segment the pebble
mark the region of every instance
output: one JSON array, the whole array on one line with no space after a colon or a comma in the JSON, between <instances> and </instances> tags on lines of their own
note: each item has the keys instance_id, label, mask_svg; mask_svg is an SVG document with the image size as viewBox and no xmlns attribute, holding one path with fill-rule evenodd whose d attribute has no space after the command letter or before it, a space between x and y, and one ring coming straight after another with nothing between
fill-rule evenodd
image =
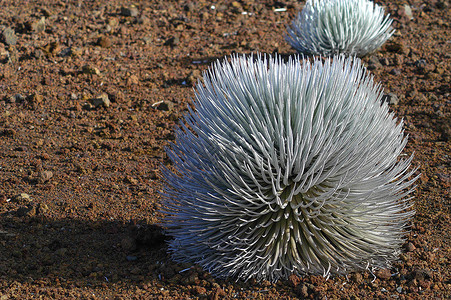
<instances>
[{"instance_id":1,"label":"pebble","mask_svg":"<svg viewBox=\"0 0 451 300\"><path fill-rule=\"evenodd\" d=\"M174 47L178 46L180 43L180 39L176 36L170 38L163 44L169 46Z\"/></svg>"},{"instance_id":2,"label":"pebble","mask_svg":"<svg viewBox=\"0 0 451 300\"><path fill-rule=\"evenodd\" d=\"M404 4L403 8L404 12L404 14L410 19L408 20L413 20L414 18L413 16L411 7L407 4Z\"/></svg>"},{"instance_id":3,"label":"pebble","mask_svg":"<svg viewBox=\"0 0 451 300\"><path fill-rule=\"evenodd\" d=\"M201 76L202 75L200 70L194 70L187 76L186 81L186 83L191 86L194 86L197 82L198 80Z\"/></svg>"},{"instance_id":4,"label":"pebble","mask_svg":"<svg viewBox=\"0 0 451 300\"><path fill-rule=\"evenodd\" d=\"M19 203L17 204L22 204L22 205L30 203L32 200L29 194L23 193L17 195L13 197L12 198L12 202Z\"/></svg>"},{"instance_id":5,"label":"pebble","mask_svg":"<svg viewBox=\"0 0 451 300\"><path fill-rule=\"evenodd\" d=\"M42 103L44 98L42 95L35 93L34 93L26 97L29 104L35 108L41 106Z\"/></svg>"},{"instance_id":6,"label":"pebble","mask_svg":"<svg viewBox=\"0 0 451 300\"><path fill-rule=\"evenodd\" d=\"M392 69L389 73L393 75L399 76L401 74L401 70L397 68L393 68L395 69Z\"/></svg>"},{"instance_id":7,"label":"pebble","mask_svg":"<svg viewBox=\"0 0 451 300\"><path fill-rule=\"evenodd\" d=\"M377 271L375 275L380 279L383 280L389 280L391 277L391 271L388 269L381 269Z\"/></svg>"},{"instance_id":8,"label":"pebble","mask_svg":"<svg viewBox=\"0 0 451 300\"><path fill-rule=\"evenodd\" d=\"M121 15L126 16L136 17L137 16L139 12L137 8L135 6L132 6L128 7L122 7L121 10Z\"/></svg>"},{"instance_id":9,"label":"pebble","mask_svg":"<svg viewBox=\"0 0 451 300\"><path fill-rule=\"evenodd\" d=\"M53 176L53 172L49 171L47 171L43 170L39 172L39 175L38 180L40 183L44 183L50 180Z\"/></svg>"},{"instance_id":10,"label":"pebble","mask_svg":"<svg viewBox=\"0 0 451 300\"><path fill-rule=\"evenodd\" d=\"M93 66L89 65L84 65L82 68L82 73L87 74L95 75L99 75L100 73L99 69Z\"/></svg>"},{"instance_id":11,"label":"pebble","mask_svg":"<svg viewBox=\"0 0 451 300\"><path fill-rule=\"evenodd\" d=\"M382 99L383 102L387 102L391 105L397 105L399 103L399 99L396 94L392 93L388 93L383 96Z\"/></svg>"},{"instance_id":12,"label":"pebble","mask_svg":"<svg viewBox=\"0 0 451 300\"><path fill-rule=\"evenodd\" d=\"M41 19L32 23L31 26L32 30L36 32L37 33L41 33L45 31L46 27L46 21L45 17L41 17Z\"/></svg>"},{"instance_id":13,"label":"pebble","mask_svg":"<svg viewBox=\"0 0 451 300\"><path fill-rule=\"evenodd\" d=\"M174 103L170 101L164 101L160 103L159 103L157 107L156 108L161 111L172 111L174 107Z\"/></svg>"},{"instance_id":14,"label":"pebble","mask_svg":"<svg viewBox=\"0 0 451 300\"><path fill-rule=\"evenodd\" d=\"M98 39L97 44L98 45L103 48L107 48L111 47L112 43L109 37L103 36L102 36Z\"/></svg>"},{"instance_id":15,"label":"pebble","mask_svg":"<svg viewBox=\"0 0 451 300\"><path fill-rule=\"evenodd\" d=\"M392 52L398 53L402 53L406 54L408 53L408 49L403 43L397 42L390 42L392 43L387 43L385 47L386 47L387 51Z\"/></svg>"},{"instance_id":16,"label":"pebble","mask_svg":"<svg viewBox=\"0 0 451 300\"><path fill-rule=\"evenodd\" d=\"M17 43L18 38L16 35L14 30L8 27L4 29L2 33L3 41L8 45L16 45Z\"/></svg>"},{"instance_id":17,"label":"pebble","mask_svg":"<svg viewBox=\"0 0 451 300\"><path fill-rule=\"evenodd\" d=\"M367 69L370 70L374 70L382 67L382 65L379 60L376 56L371 56L368 61L368 65Z\"/></svg>"},{"instance_id":18,"label":"pebble","mask_svg":"<svg viewBox=\"0 0 451 300\"><path fill-rule=\"evenodd\" d=\"M36 215L37 211L36 212L36 207L33 205L27 205L29 206L21 207L16 211L16 215L19 217L23 217L27 216L28 217L32 217Z\"/></svg>"},{"instance_id":19,"label":"pebble","mask_svg":"<svg viewBox=\"0 0 451 300\"><path fill-rule=\"evenodd\" d=\"M94 107L97 108L101 106L108 108L110 105L110 101L108 96L106 93L102 93L91 99L91 102Z\"/></svg>"},{"instance_id":20,"label":"pebble","mask_svg":"<svg viewBox=\"0 0 451 300\"><path fill-rule=\"evenodd\" d=\"M128 255L130 256L126 256L127 261L135 261L138 259L136 258L138 257L134 256Z\"/></svg>"},{"instance_id":21,"label":"pebble","mask_svg":"<svg viewBox=\"0 0 451 300\"><path fill-rule=\"evenodd\" d=\"M60 53L61 49L61 45L57 42L51 42L42 47L41 48L44 52L46 55L50 56L54 56Z\"/></svg>"},{"instance_id":22,"label":"pebble","mask_svg":"<svg viewBox=\"0 0 451 300\"><path fill-rule=\"evenodd\" d=\"M411 252L415 251L416 247L412 244L414 243L409 242L406 246L406 248L407 252Z\"/></svg>"}]
</instances>

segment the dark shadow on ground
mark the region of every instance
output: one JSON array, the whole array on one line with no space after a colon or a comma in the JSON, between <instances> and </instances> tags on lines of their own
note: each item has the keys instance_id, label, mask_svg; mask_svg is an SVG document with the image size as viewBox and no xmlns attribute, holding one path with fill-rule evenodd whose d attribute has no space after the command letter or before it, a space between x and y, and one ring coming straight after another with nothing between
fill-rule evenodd
<instances>
[{"instance_id":1,"label":"dark shadow on ground","mask_svg":"<svg viewBox=\"0 0 451 300\"><path fill-rule=\"evenodd\" d=\"M45 278L62 282L70 282L76 285L88 285L103 282L113 282L125 279L136 281L149 280L170 275L164 269L165 264L170 261L165 241L169 238L163 234L162 229L156 225L140 224L124 224L114 221L91 221L64 219L60 220L52 220L38 215L31 217L17 217L17 211L13 215L9 214L0 216L0 280L27 282Z\"/></svg>"}]
</instances>

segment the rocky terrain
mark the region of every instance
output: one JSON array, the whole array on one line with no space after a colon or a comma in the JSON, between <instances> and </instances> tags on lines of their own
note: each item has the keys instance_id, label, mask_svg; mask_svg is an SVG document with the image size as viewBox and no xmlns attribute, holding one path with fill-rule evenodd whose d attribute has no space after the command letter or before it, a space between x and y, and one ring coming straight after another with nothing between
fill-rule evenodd
<instances>
[{"instance_id":1,"label":"rocky terrain","mask_svg":"<svg viewBox=\"0 0 451 300\"><path fill-rule=\"evenodd\" d=\"M48 1L2 0L0 14L0 300L15 299L322 299L449 299L451 287L450 274L450 133L451 108L450 91L451 34L449 1L378 1L394 19L395 34L378 52L363 58L364 63L385 90L385 99L398 117L404 119L409 141L404 154L415 153L414 165L421 173L414 196L415 215L399 261L390 269L355 273L326 280L320 276L292 277L275 283L215 279L197 266L176 264L169 259L164 236L158 224L162 217L158 212L162 185L160 164L171 166L163 148L174 139L174 127L194 95L193 86L212 62L234 53L279 53L287 57L295 53L284 40L287 26L303 6L304 1L243 0L239 1L110 1L52 0Z\"/></svg>"}]
</instances>

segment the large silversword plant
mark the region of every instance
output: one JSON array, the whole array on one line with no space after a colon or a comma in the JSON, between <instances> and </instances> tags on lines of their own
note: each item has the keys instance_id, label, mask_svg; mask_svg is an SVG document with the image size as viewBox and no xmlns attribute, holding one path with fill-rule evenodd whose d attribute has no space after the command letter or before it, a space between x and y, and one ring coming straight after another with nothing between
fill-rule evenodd
<instances>
[{"instance_id":1,"label":"large silversword plant","mask_svg":"<svg viewBox=\"0 0 451 300\"><path fill-rule=\"evenodd\" d=\"M284 62L281 57L259 56L255 57L233 56L230 61L217 62L204 74L203 83L198 82L194 103L176 131L176 141L167 152L173 163L173 172L165 168L165 226L172 237L169 247L175 261L197 263L215 276L274 281L292 274L343 274L353 270L388 267L400 252L405 229L413 213L408 196L412 191L411 157L405 160L398 159L406 143L401 123L389 112L387 104L381 104L381 89L366 73L359 59L337 57L311 63L299 57Z\"/></svg>"},{"instance_id":2,"label":"large silversword plant","mask_svg":"<svg viewBox=\"0 0 451 300\"><path fill-rule=\"evenodd\" d=\"M298 52L311 54L328 56L340 53L348 55L352 55L363 56L381 47L394 31L391 27L392 20L388 15L384 18L384 9L371 1L367 0L308 0L305 6L292 23L288 30L287 40Z\"/></svg>"}]
</instances>

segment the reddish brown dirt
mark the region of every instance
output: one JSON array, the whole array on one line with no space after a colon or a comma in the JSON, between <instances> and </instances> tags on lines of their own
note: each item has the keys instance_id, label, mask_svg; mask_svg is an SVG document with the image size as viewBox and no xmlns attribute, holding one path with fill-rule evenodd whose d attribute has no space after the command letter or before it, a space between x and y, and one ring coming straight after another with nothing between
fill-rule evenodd
<instances>
[{"instance_id":1,"label":"reddish brown dirt","mask_svg":"<svg viewBox=\"0 0 451 300\"><path fill-rule=\"evenodd\" d=\"M135 1L137 11L120 8L130 8L131 2L114 0L80 1L7 1L1 1L0 32L9 27L15 34L0 41L0 299L195 299L199 298L276 299L301 298L326 299L443 299L450 296L450 114L450 65L451 55L450 6L448 1L409 1L414 20L406 16L405 1L379 1L395 19L396 35L379 51L363 60L386 91L396 94L400 103L391 106L396 115L405 120L405 128L410 137L405 154L415 153L414 166L420 166L421 175L415 195L416 215L401 258L391 269L378 272L376 279L368 271L326 280L319 276L295 277L275 283L238 282L216 279L199 268L171 262L159 227L154 226L162 217L156 212L161 203L158 192L161 188L159 164L170 165L163 147L174 140L173 129L193 95L192 86L212 61L232 53L277 52L287 55L295 53L284 40L285 28L303 4L296 1ZM104 92L112 103L106 108L96 97ZM279 13L275 8L287 8Z\"/></svg>"}]
</instances>

